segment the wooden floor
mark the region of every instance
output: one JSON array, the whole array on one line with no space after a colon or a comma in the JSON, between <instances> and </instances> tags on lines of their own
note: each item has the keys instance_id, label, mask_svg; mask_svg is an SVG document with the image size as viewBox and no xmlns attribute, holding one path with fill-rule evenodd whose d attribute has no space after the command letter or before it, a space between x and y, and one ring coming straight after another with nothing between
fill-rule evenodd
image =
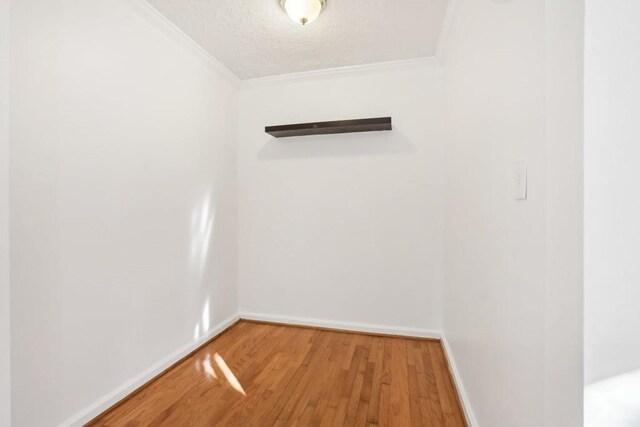
<instances>
[{"instance_id":1,"label":"wooden floor","mask_svg":"<svg viewBox=\"0 0 640 427\"><path fill-rule=\"evenodd\" d=\"M179 426L379 426L466 426L440 343L435 341L366 335L241 321L215 340L206 345L120 404L89 424L95 426L137 426L156 425Z\"/></svg>"}]
</instances>

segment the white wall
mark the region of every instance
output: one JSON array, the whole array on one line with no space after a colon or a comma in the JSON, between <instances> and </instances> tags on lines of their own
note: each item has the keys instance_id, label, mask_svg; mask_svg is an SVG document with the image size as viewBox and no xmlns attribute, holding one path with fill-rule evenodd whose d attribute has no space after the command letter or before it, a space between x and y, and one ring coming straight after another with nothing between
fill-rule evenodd
<instances>
[{"instance_id":1,"label":"white wall","mask_svg":"<svg viewBox=\"0 0 640 427\"><path fill-rule=\"evenodd\" d=\"M582 424L574 401L580 402L580 357L580 306L570 298L580 297L580 133L580 46L574 39L580 40L580 8L578 4L547 7L542 1L489 1L459 0L456 5L445 49L445 94L448 125L445 177L446 220L445 237L444 332L471 407L473 421L481 426L502 427L577 426ZM522 159L528 164L528 201L516 201L514 195L515 164ZM567 361L548 347L562 336L572 340L568 360L579 366L570 372L550 378ZM564 51L569 56L559 76L547 79L547 58ZM560 401L570 402L569 416L549 403L555 385L567 393ZM566 318L571 328L555 322L558 307L569 302ZM569 115L556 122L557 110L548 108L548 103L560 101ZM567 261L567 275L548 257L553 251ZM566 79L571 83L565 92L554 93L548 87ZM560 16L570 19L565 33L557 31ZM578 223L564 234L560 227L567 219ZM558 160L571 159L566 171L558 170ZM562 289L556 292L547 288L554 283ZM554 334L553 325L561 329Z\"/></svg>"},{"instance_id":2,"label":"white wall","mask_svg":"<svg viewBox=\"0 0 640 427\"><path fill-rule=\"evenodd\" d=\"M588 0L587 4L585 82L585 335L585 381L589 383L640 368L640 264L638 260L640 233L640 200L636 188L640 180L638 161L640 154L640 129L638 125L640 90L637 74L640 64L638 49L640 42L640 3L620 0L603 2Z\"/></svg>"},{"instance_id":3,"label":"white wall","mask_svg":"<svg viewBox=\"0 0 640 427\"><path fill-rule=\"evenodd\" d=\"M547 0L546 5L546 77L547 175L547 258L545 364L545 427L581 427L583 410L583 195L583 150L584 120L583 113L584 91L584 0Z\"/></svg>"},{"instance_id":4,"label":"white wall","mask_svg":"<svg viewBox=\"0 0 640 427\"><path fill-rule=\"evenodd\" d=\"M10 422L10 318L9 305L10 301L9 266L9 21L9 0L0 0L0 426L8 426Z\"/></svg>"},{"instance_id":5,"label":"white wall","mask_svg":"<svg viewBox=\"0 0 640 427\"><path fill-rule=\"evenodd\" d=\"M450 345L478 424L487 427L543 427L544 375L545 243L545 217L546 199L545 176L544 53L544 3L531 1L504 3L484 1L460 0L452 25L445 70L449 138L446 153L446 284L444 288L444 332ZM523 159L528 163L528 201L514 201L513 180L516 161Z\"/></svg>"},{"instance_id":6,"label":"white wall","mask_svg":"<svg viewBox=\"0 0 640 427\"><path fill-rule=\"evenodd\" d=\"M418 332L439 331L441 327L442 244L443 240L443 156L441 92L441 68L433 61L417 61L394 67L371 67L366 70L322 73L273 79L245 85L241 90L239 123L240 294L241 312L281 319L285 316L308 320L331 321L332 325L386 326L391 329ZM394 129L390 132L337 135L275 139L264 133L265 125L371 117L392 116Z\"/></svg>"},{"instance_id":7,"label":"white wall","mask_svg":"<svg viewBox=\"0 0 640 427\"><path fill-rule=\"evenodd\" d=\"M236 262L236 152L237 88L210 64L146 20L125 1L73 0L23 0L12 3L11 108L11 258L12 392L13 426L57 425L97 401L159 361L188 344L237 311Z\"/></svg>"}]
</instances>

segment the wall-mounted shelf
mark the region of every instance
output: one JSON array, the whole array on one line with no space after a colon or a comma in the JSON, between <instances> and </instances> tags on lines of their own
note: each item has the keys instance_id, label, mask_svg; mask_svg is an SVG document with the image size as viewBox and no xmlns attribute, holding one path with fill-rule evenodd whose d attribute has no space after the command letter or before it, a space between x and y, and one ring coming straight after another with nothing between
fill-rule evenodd
<instances>
[{"instance_id":1,"label":"wall-mounted shelf","mask_svg":"<svg viewBox=\"0 0 640 427\"><path fill-rule=\"evenodd\" d=\"M265 132L277 138L299 136L346 133L379 131L387 131L392 130L392 121L391 117L383 117L381 118L374 118L347 120L319 122L272 126L265 127Z\"/></svg>"}]
</instances>

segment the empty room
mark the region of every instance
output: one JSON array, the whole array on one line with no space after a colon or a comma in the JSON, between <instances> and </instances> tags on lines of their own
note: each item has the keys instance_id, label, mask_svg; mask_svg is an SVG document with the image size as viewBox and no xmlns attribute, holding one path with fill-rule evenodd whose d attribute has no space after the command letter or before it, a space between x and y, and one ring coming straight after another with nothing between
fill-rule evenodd
<instances>
[{"instance_id":1,"label":"empty room","mask_svg":"<svg viewBox=\"0 0 640 427\"><path fill-rule=\"evenodd\" d=\"M636 166L640 87L632 71L640 66L640 8L625 1L569 0L0 0L0 427L111 426L253 426L636 427L640 425L640 328L637 258L640 227Z\"/></svg>"}]
</instances>

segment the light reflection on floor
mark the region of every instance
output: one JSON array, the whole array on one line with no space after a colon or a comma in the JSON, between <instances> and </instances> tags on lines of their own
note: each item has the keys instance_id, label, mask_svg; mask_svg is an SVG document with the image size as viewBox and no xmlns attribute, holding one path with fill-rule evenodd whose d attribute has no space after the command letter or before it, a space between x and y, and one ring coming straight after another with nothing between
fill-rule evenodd
<instances>
[{"instance_id":1,"label":"light reflection on floor","mask_svg":"<svg viewBox=\"0 0 640 427\"><path fill-rule=\"evenodd\" d=\"M216 352L213 356L213 360L218 369L220 370L231 387L244 396L247 395L239 381L222 357ZM213 365L211 362L211 357L210 353L207 353L203 361L195 360L195 369L200 372L202 366L202 371L207 375L207 379L212 380L216 380L219 378Z\"/></svg>"},{"instance_id":2,"label":"light reflection on floor","mask_svg":"<svg viewBox=\"0 0 640 427\"><path fill-rule=\"evenodd\" d=\"M211 364L211 359L209 354L207 354L205 359L202 363L204 371L208 376L214 379L218 379L218 377L214 370L212 365Z\"/></svg>"},{"instance_id":3,"label":"light reflection on floor","mask_svg":"<svg viewBox=\"0 0 640 427\"><path fill-rule=\"evenodd\" d=\"M214 354L214 359L216 363L223 373L225 377L231 386L237 391L246 397L246 394L240 383L230 369L222 357L217 353Z\"/></svg>"}]
</instances>

